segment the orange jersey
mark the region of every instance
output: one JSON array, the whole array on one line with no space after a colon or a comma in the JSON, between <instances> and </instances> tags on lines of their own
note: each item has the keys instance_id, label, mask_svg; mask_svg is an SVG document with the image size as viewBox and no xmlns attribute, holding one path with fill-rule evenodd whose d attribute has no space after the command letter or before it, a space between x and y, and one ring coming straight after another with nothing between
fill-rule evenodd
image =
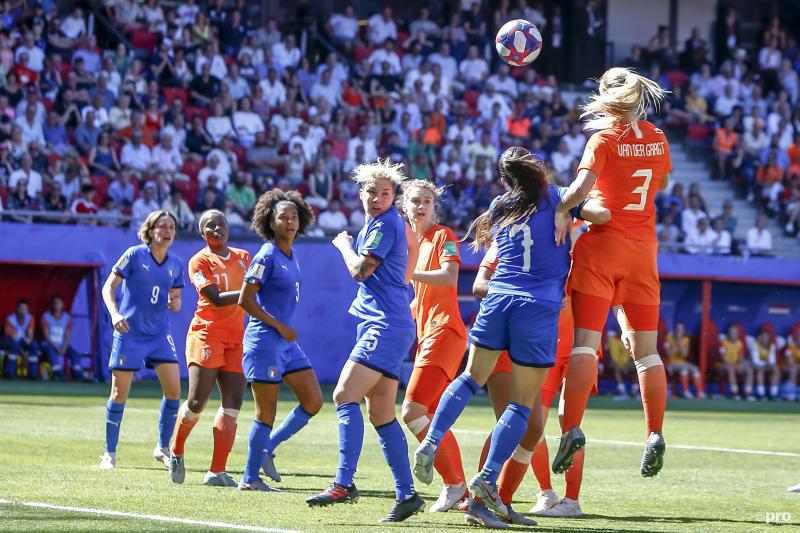
<instances>
[{"instance_id":1,"label":"orange jersey","mask_svg":"<svg viewBox=\"0 0 800 533\"><path fill-rule=\"evenodd\" d=\"M611 212L611 221L603 225L590 225L590 232L615 232L634 240L657 241L655 229L656 216L654 200L664 178L672 169L668 142L663 132L648 121L638 121L629 125L616 126L595 133L589 140L578 168L591 170L598 176L593 189L593 196L600 199Z\"/></svg>"},{"instance_id":2,"label":"orange jersey","mask_svg":"<svg viewBox=\"0 0 800 533\"><path fill-rule=\"evenodd\" d=\"M202 339L238 343L242 342L244 331L244 311L239 305L215 306L201 294L201 289L216 283L220 292L240 290L243 284L244 277L250 262L250 255L246 250L229 247L230 252L227 257L223 258L204 248L192 257L188 266L190 280L199 293L198 306L189 328L189 334L193 334Z\"/></svg>"},{"instance_id":3,"label":"orange jersey","mask_svg":"<svg viewBox=\"0 0 800 533\"><path fill-rule=\"evenodd\" d=\"M413 284L416 297L412 305L412 312L417 325L417 337L420 344L437 329L445 327L452 329L463 338L467 337L466 329L460 317L457 288L423 283L414 280ZM453 261L460 263L459 242L453 231L445 226L435 225L421 239L419 245L419 254L415 270L427 272L441 269L445 263Z\"/></svg>"}]
</instances>

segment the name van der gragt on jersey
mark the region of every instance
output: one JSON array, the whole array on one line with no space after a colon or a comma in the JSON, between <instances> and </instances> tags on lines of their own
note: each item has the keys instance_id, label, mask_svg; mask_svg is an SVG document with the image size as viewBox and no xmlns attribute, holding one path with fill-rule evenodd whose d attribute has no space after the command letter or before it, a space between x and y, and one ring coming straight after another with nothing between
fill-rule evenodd
<instances>
[{"instance_id":1,"label":"name van der gragt on jersey","mask_svg":"<svg viewBox=\"0 0 800 533\"><path fill-rule=\"evenodd\" d=\"M618 155L621 157L647 157L660 156L665 154L665 142L661 141L660 142L645 144L620 144L617 146L618 150Z\"/></svg>"}]
</instances>

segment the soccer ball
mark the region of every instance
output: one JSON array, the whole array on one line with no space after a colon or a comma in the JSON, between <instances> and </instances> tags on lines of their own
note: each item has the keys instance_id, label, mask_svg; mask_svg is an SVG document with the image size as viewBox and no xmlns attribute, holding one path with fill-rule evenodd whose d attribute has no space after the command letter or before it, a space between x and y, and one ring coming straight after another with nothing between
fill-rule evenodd
<instances>
[{"instance_id":1,"label":"soccer ball","mask_svg":"<svg viewBox=\"0 0 800 533\"><path fill-rule=\"evenodd\" d=\"M537 58L542 48L542 37L537 27L523 18L510 21L503 25L497 33L495 41L497 51L502 60L513 66L523 66L529 64Z\"/></svg>"}]
</instances>

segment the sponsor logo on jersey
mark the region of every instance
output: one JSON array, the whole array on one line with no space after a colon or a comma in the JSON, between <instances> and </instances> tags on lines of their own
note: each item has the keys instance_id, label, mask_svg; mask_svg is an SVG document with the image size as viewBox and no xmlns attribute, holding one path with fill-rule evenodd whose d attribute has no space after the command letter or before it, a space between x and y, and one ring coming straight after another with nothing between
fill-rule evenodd
<instances>
[{"instance_id":1,"label":"sponsor logo on jersey","mask_svg":"<svg viewBox=\"0 0 800 533\"><path fill-rule=\"evenodd\" d=\"M260 263L252 265L252 276L259 279L263 278L264 273L265 269L264 265Z\"/></svg>"},{"instance_id":2,"label":"sponsor logo on jersey","mask_svg":"<svg viewBox=\"0 0 800 533\"><path fill-rule=\"evenodd\" d=\"M368 236L365 245L368 248L376 248L382 240L383 234L381 231L375 230Z\"/></svg>"},{"instance_id":3,"label":"sponsor logo on jersey","mask_svg":"<svg viewBox=\"0 0 800 533\"><path fill-rule=\"evenodd\" d=\"M269 367L267 372L269 379L277 379L279 376L278 368L274 365Z\"/></svg>"},{"instance_id":4,"label":"sponsor logo on jersey","mask_svg":"<svg viewBox=\"0 0 800 533\"><path fill-rule=\"evenodd\" d=\"M201 354L204 361L206 361L210 358L211 352L210 348L208 347L204 347Z\"/></svg>"},{"instance_id":5,"label":"sponsor logo on jersey","mask_svg":"<svg viewBox=\"0 0 800 533\"><path fill-rule=\"evenodd\" d=\"M192 275L192 279L196 286L197 285L202 285L206 283L206 279L204 276L202 272L198 271Z\"/></svg>"},{"instance_id":6,"label":"sponsor logo on jersey","mask_svg":"<svg viewBox=\"0 0 800 533\"><path fill-rule=\"evenodd\" d=\"M145 270L149 272L149 265L147 264L142 264L142 266Z\"/></svg>"},{"instance_id":7,"label":"sponsor logo on jersey","mask_svg":"<svg viewBox=\"0 0 800 533\"><path fill-rule=\"evenodd\" d=\"M456 243L452 241L446 241L443 246L443 255L447 257L458 256L458 248Z\"/></svg>"}]
</instances>

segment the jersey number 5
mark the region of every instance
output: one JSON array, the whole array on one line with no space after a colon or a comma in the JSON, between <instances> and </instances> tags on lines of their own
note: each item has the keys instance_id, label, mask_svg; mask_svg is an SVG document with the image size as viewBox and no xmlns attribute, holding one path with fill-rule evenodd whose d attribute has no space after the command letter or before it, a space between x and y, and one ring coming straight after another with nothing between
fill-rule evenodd
<instances>
[{"instance_id":1,"label":"jersey number 5","mask_svg":"<svg viewBox=\"0 0 800 533\"><path fill-rule=\"evenodd\" d=\"M641 169L634 172L631 177L636 178L645 178L643 184L637 188L633 189L632 193L641 195L638 203L631 203L622 208L625 210L636 211L642 211L645 209L650 183L653 177L653 173L652 169Z\"/></svg>"},{"instance_id":2,"label":"jersey number 5","mask_svg":"<svg viewBox=\"0 0 800 533\"><path fill-rule=\"evenodd\" d=\"M523 247L523 272L529 272L531 268L531 252L534 242L531 236L531 229L527 223L521 223L510 227L509 237L514 238L518 233L522 232L523 236L521 243Z\"/></svg>"}]
</instances>

